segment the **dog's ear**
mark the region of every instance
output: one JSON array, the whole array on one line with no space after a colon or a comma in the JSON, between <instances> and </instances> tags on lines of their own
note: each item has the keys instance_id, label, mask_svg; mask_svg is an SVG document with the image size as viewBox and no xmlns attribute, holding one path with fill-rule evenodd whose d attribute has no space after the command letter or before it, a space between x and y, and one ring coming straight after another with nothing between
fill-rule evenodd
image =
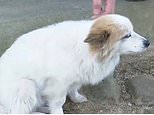
<instances>
[{"instance_id":1,"label":"dog's ear","mask_svg":"<svg viewBox=\"0 0 154 115\"><path fill-rule=\"evenodd\" d=\"M110 32L107 30L101 30L103 31L97 30L98 31L94 30L96 31L91 31L87 38L84 40L84 42L93 44L94 42L94 44L97 43L101 43L102 44L106 42L110 36Z\"/></svg>"}]
</instances>

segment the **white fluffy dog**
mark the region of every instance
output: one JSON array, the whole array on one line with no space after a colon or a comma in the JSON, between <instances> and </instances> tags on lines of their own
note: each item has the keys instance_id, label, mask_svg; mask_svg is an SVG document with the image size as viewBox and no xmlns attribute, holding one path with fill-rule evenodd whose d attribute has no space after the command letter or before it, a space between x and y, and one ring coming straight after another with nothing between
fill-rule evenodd
<instances>
[{"instance_id":1,"label":"white fluffy dog","mask_svg":"<svg viewBox=\"0 0 154 115\"><path fill-rule=\"evenodd\" d=\"M0 59L0 111L8 113L30 113L36 110L36 108L47 102L51 113L63 113L62 107L65 102L67 94L73 102L82 102L87 101L87 98L79 94L78 90L82 85L91 84L97 84L111 73L112 73L119 62L121 54L127 54L133 52L140 52L146 49L150 44L148 40L133 31L133 27L129 19L123 16L117 15L107 15L99 18L95 20L75 21L67 21L36 30L29 33L25 34L17 39L11 47L4 53Z\"/></svg>"}]
</instances>

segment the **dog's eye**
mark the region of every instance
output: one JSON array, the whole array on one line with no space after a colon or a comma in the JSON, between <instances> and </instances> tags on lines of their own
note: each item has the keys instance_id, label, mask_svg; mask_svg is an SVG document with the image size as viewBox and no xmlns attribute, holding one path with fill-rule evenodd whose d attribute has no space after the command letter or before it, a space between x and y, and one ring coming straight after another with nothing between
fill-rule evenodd
<instances>
[{"instance_id":1,"label":"dog's eye","mask_svg":"<svg viewBox=\"0 0 154 115\"><path fill-rule=\"evenodd\" d=\"M122 38L125 39L126 39L132 36L131 35L130 33L126 35Z\"/></svg>"}]
</instances>

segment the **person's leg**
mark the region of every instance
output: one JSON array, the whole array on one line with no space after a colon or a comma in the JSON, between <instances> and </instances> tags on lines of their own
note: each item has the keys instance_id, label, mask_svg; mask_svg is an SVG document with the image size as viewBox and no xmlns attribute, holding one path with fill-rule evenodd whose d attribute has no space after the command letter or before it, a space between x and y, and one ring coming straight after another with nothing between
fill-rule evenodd
<instances>
[{"instance_id":1,"label":"person's leg","mask_svg":"<svg viewBox=\"0 0 154 115\"><path fill-rule=\"evenodd\" d=\"M97 18L102 15L111 14L115 13L115 8L116 0L105 0L106 2L105 8L103 12L102 7L102 0L93 0L93 16L90 18L94 19Z\"/></svg>"},{"instance_id":2,"label":"person's leg","mask_svg":"<svg viewBox=\"0 0 154 115\"><path fill-rule=\"evenodd\" d=\"M92 19L94 19L102 15L102 0L93 0L93 14Z\"/></svg>"},{"instance_id":3,"label":"person's leg","mask_svg":"<svg viewBox=\"0 0 154 115\"><path fill-rule=\"evenodd\" d=\"M116 0L106 0L105 13L104 11L103 15L107 14L111 14L115 13L115 8Z\"/></svg>"}]
</instances>

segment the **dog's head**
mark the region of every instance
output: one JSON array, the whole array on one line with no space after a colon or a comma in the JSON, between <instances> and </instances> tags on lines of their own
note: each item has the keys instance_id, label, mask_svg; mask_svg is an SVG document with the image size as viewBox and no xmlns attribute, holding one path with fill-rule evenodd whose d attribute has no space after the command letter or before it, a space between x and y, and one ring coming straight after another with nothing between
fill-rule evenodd
<instances>
[{"instance_id":1,"label":"dog's head","mask_svg":"<svg viewBox=\"0 0 154 115\"><path fill-rule=\"evenodd\" d=\"M131 23L129 19L123 16L117 15L111 14L113 15L109 15L103 16L95 20L93 26L92 26L88 36L84 41L84 42L89 43L90 49L91 52L96 53L101 52L103 56L109 55L114 52L114 53L123 54L127 54L133 52L141 52L145 50L150 44L150 43L147 39L140 35L134 32L132 23Z\"/></svg>"}]
</instances>

